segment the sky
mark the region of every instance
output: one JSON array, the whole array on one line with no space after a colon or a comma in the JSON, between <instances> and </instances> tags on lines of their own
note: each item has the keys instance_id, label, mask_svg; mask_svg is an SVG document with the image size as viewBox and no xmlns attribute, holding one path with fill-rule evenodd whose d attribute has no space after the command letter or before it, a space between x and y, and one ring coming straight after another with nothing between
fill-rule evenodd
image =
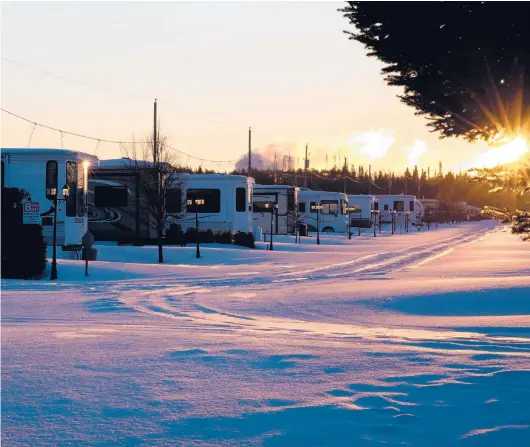
<instances>
[{"instance_id":1,"label":"sky","mask_svg":"<svg viewBox=\"0 0 530 447\"><path fill-rule=\"evenodd\" d=\"M337 10L344 5L339 2L2 2L1 50L3 58L1 68L1 107L40 124L98 138L120 141L140 140L147 137L153 128L153 100L157 97L160 132L172 147L201 159L220 160L238 160L248 149L248 128L252 126L252 149L270 160L276 154L280 167L283 155L290 155L302 168L305 146L309 145L310 167L324 168L327 153L329 167L343 164L346 156L350 165L371 164L374 170L404 170L405 166L435 169L441 159L445 170L471 166L488 148L485 143L470 144L462 139L442 139L429 131L425 117L417 116L396 97L401 90L386 85L380 73L383 64L367 55L362 45L348 39L343 30L352 28ZM127 155L123 146L82 139L39 127L2 113L1 144L6 147L63 147L95 154L102 159ZM223 171L232 169L235 164L200 161L178 154L179 163ZM10 62L15 61L76 82L69 82Z\"/></svg>"}]
</instances>

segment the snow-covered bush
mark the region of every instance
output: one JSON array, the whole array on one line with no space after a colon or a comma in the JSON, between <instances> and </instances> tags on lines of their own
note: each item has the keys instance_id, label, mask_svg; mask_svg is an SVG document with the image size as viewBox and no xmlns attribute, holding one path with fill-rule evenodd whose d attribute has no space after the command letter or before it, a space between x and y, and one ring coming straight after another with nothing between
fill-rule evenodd
<instances>
[{"instance_id":1,"label":"snow-covered bush","mask_svg":"<svg viewBox=\"0 0 530 447\"><path fill-rule=\"evenodd\" d=\"M517 210L513 217L512 228L511 226L512 233L519 234L522 236L523 240L530 240L530 212L526 211Z\"/></svg>"}]
</instances>

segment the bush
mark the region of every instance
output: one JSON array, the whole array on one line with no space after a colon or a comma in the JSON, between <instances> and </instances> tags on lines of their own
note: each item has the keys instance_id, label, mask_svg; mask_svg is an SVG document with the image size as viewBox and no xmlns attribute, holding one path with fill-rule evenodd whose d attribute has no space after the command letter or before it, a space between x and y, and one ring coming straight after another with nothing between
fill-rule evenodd
<instances>
[{"instance_id":1,"label":"bush","mask_svg":"<svg viewBox=\"0 0 530 447\"><path fill-rule=\"evenodd\" d=\"M29 193L16 188L2 188L1 240L2 255L1 264L1 278L29 279L41 277L46 267L46 245L40 225L22 225L22 199L30 199Z\"/></svg>"},{"instance_id":2,"label":"bush","mask_svg":"<svg viewBox=\"0 0 530 447\"><path fill-rule=\"evenodd\" d=\"M233 239L232 232L230 231L226 231L224 232L220 232L215 234L215 241L216 243L225 244L232 244Z\"/></svg>"},{"instance_id":3,"label":"bush","mask_svg":"<svg viewBox=\"0 0 530 447\"><path fill-rule=\"evenodd\" d=\"M514 216L513 215L513 220L511 229L512 233L516 234L520 234L523 240L530 240L530 212L517 210Z\"/></svg>"},{"instance_id":4,"label":"bush","mask_svg":"<svg viewBox=\"0 0 530 447\"><path fill-rule=\"evenodd\" d=\"M215 237L211 229L204 231L199 231L199 243L212 243L216 242ZM184 237L186 243L195 243L197 240L197 233L195 228L191 227L186 230Z\"/></svg>"},{"instance_id":5,"label":"bush","mask_svg":"<svg viewBox=\"0 0 530 447\"><path fill-rule=\"evenodd\" d=\"M181 226L177 224L171 224L166 234L166 239L168 243L177 245L181 246L185 246L186 244L186 240L184 234L183 234Z\"/></svg>"},{"instance_id":6,"label":"bush","mask_svg":"<svg viewBox=\"0 0 530 447\"><path fill-rule=\"evenodd\" d=\"M234 245L242 246L244 247L255 248L255 242L253 234L249 232L242 232L238 231L234 236Z\"/></svg>"}]
</instances>

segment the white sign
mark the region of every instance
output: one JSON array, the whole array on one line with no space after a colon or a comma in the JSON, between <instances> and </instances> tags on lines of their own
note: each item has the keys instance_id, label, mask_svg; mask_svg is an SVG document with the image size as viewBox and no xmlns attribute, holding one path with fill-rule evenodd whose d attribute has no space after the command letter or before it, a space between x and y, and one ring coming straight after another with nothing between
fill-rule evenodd
<instances>
[{"instance_id":1,"label":"white sign","mask_svg":"<svg viewBox=\"0 0 530 447\"><path fill-rule=\"evenodd\" d=\"M23 224L41 224L40 207L40 202L23 202Z\"/></svg>"}]
</instances>

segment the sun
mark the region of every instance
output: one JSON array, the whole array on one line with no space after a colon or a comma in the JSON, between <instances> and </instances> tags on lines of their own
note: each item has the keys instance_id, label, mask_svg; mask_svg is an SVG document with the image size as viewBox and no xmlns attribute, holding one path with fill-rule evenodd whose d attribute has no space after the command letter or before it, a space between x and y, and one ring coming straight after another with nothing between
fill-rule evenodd
<instances>
[{"instance_id":1,"label":"sun","mask_svg":"<svg viewBox=\"0 0 530 447\"><path fill-rule=\"evenodd\" d=\"M500 146L488 150L479 155L476 159L474 165L478 167L491 168L501 165L515 162L525 155L529 153L530 149L527 140L521 136L516 136L515 138Z\"/></svg>"}]
</instances>

